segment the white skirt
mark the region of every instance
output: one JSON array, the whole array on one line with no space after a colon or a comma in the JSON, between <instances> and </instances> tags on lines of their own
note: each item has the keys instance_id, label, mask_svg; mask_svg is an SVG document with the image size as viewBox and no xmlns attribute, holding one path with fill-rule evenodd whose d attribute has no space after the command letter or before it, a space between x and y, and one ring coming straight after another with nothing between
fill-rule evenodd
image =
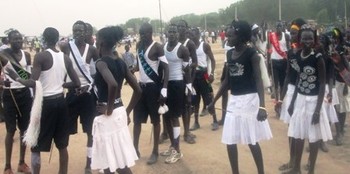
<instances>
[{"instance_id":1,"label":"white skirt","mask_svg":"<svg viewBox=\"0 0 350 174\"><path fill-rule=\"evenodd\" d=\"M223 129L222 139L222 143L231 145L232 144L250 144L254 145L258 142L262 140L267 140L272 138L272 135L268 121L269 120L261 121L261 122L257 120L257 116L259 108L259 98L257 92L252 94L238 95L230 95L229 100L227 106L226 116Z\"/></svg>"},{"instance_id":2,"label":"white skirt","mask_svg":"<svg viewBox=\"0 0 350 174\"><path fill-rule=\"evenodd\" d=\"M337 106L336 104L336 109L339 113L350 112L350 97L349 92L350 94L350 88L344 83L336 81L335 84L335 89L336 89L339 100L339 104ZM343 93L344 87L347 87L348 89L348 94L344 96Z\"/></svg>"},{"instance_id":3,"label":"white skirt","mask_svg":"<svg viewBox=\"0 0 350 174\"><path fill-rule=\"evenodd\" d=\"M127 116L126 111L124 107L119 107L114 109L112 115L108 116L102 115L95 117L93 124L93 131L92 129L93 139L92 154L91 167L93 170L98 169L104 169L109 168L112 172L119 168L121 169L127 167L133 166L138 158L134 147L127 123Z\"/></svg>"},{"instance_id":4,"label":"white skirt","mask_svg":"<svg viewBox=\"0 0 350 174\"><path fill-rule=\"evenodd\" d=\"M325 90L325 95L323 105L324 109L325 108L327 116L328 116L328 120L332 123L334 123L338 122L338 117L335 109L335 105L339 104L339 101L337 93L335 88L332 88L332 100L330 104L327 99L328 92L329 94L329 89L328 85L326 85Z\"/></svg>"},{"instance_id":5,"label":"white skirt","mask_svg":"<svg viewBox=\"0 0 350 174\"><path fill-rule=\"evenodd\" d=\"M286 94L283 100L282 106L281 107L280 120L284 121L283 122L288 124L290 120L291 117L289 113L288 114L288 109L292 99L295 89L295 85L289 84L288 83L287 90Z\"/></svg>"},{"instance_id":6,"label":"white skirt","mask_svg":"<svg viewBox=\"0 0 350 174\"><path fill-rule=\"evenodd\" d=\"M321 140L325 141L332 140L332 135L328 118L325 109L322 105L320 112L320 120L318 124L314 125L311 123L317 102L317 96L309 96L303 95L298 93L295 103L294 108L294 112L290 120L288 131L288 136L293 137L299 139L308 139L312 143Z\"/></svg>"}]
</instances>

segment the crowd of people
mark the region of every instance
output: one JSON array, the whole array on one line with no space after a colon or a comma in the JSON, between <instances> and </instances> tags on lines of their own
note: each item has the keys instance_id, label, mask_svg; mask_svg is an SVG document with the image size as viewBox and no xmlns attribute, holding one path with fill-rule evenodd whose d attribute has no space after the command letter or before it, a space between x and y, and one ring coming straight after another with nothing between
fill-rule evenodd
<instances>
[{"instance_id":1,"label":"crowd of people","mask_svg":"<svg viewBox=\"0 0 350 174\"><path fill-rule=\"evenodd\" d=\"M329 151L325 143L332 139L331 124L335 124L336 130L335 140L337 145L343 145L345 117L350 110L350 68L349 64L350 30L345 33L336 27L324 33L317 33L315 29L300 18L292 21L289 29L281 22L276 22L276 28L265 33L260 31L258 25L235 20L218 33L209 34L213 40L219 35L225 52L225 61L220 79L221 83L218 91L214 91L212 85L217 66L211 46L198 28L189 26L185 20L180 20L167 26L167 39L164 45L153 40L153 27L148 23L142 24L139 31L139 40L136 45L136 57L130 50L131 44L125 45L125 51L120 58L115 46L124 38L124 30L118 26L111 26L100 29L96 34L96 41L93 37L92 25L82 21L75 22L72 27L73 39L59 41L59 33L56 28L49 27L44 30L42 36L45 47L43 51L37 50L33 59L29 53L23 50L23 38L18 30L11 30L0 51L0 63L3 91L4 120L6 125L4 174L13 174L11 163L13 140L17 126L19 130L20 142L18 172L39 174L41 166L41 153L50 151L53 140L59 152L59 174L68 174L68 142L78 131L78 119L87 138L85 174L90 174L94 169L104 173L132 173L131 168L141 156L139 142L143 124L147 123L149 116L153 131L153 149L147 161L149 165L157 163L159 155L166 157L165 163L172 164L184 158L180 148L181 127L179 118L182 117L184 142L191 144L196 144L196 135L191 132L200 128L199 120L200 100L203 99L203 106L212 116L211 130L216 131L223 125L221 142L227 146L227 152L233 173L239 173L239 165L237 144L248 145L252 154L259 174L264 174L264 163L260 141L272 139L272 135L265 106L265 92L268 87L275 101L275 115L288 125L288 136L290 155L290 160L278 168L285 174L301 173L301 161L305 140L309 141L308 173L314 173L319 148L324 151ZM125 108L122 99L122 89L124 80L133 90L130 101ZM222 117L218 120L215 109L215 103L222 97ZM159 144L164 143L166 139L170 139L169 149L159 153ZM31 167L25 161L25 152L28 145L31 150ZM127 126L133 121L133 129L132 134ZM266 48L264 44L264 33L267 37ZM190 127L192 113L194 117L193 125ZM139 78L134 75L138 70ZM129 116L133 110L133 119Z\"/></svg>"}]
</instances>

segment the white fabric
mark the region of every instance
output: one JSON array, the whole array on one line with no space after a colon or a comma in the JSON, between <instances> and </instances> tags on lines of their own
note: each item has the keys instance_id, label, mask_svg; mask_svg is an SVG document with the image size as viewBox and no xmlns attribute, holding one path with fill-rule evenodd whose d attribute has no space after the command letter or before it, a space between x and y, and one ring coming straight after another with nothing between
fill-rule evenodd
<instances>
[{"instance_id":1,"label":"white fabric","mask_svg":"<svg viewBox=\"0 0 350 174\"><path fill-rule=\"evenodd\" d=\"M289 84L288 83L287 90L287 91L283 100L282 106L281 107L280 120L281 120L285 123L289 123L291 117L289 113L288 114L288 109L290 105L295 89L295 85Z\"/></svg>"},{"instance_id":2,"label":"white fabric","mask_svg":"<svg viewBox=\"0 0 350 174\"><path fill-rule=\"evenodd\" d=\"M222 143L227 144L250 144L254 145L258 142L262 140L267 140L272 138L272 135L268 121L269 120L261 121L261 122L257 120L257 117L259 109L259 98L257 93L251 93L253 94L237 95L230 95L227 106L226 116L223 129L222 139Z\"/></svg>"},{"instance_id":3,"label":"white fabric","mask_svg":"<svg viewBox=\"0 0 350 174\"><path fill-rule=\"evenodd\" d=\"M43 88L43 96L49 96L65 92L62 86L63 85L65 76L67 73L64 61L64 56L63 52L55 52L50 49L45 50L47 51L52 55L52 59L53 63L51 68L45 71L41 71L41 73L39 77L39 80L42 84Z\"/></svg>"},{"instance_id":4,"label":"white fabric","mask_svg":"<svg viewBox=\"0 0 350 174\"><path fill-rule=\"evenodd\" d=\"M17 72L12 65L10 61L8 61L4 67L4 72L6 79L8 79L12 82L10 87L7 87L3 86L4 89L16 89L23 88L26 87L22 84L16 81L6 74L8 74L7 68L9 68L15 71L16 72ZM25 52L22 50L21 49L22 57L19 61L20 66L24 68L23 69L29 72L31 72L27 70L29 70L29 65L28 67L25 55Z\"/></svg>"},{"instance_id":5,"label":"white fabric","mask_svg":"<svg viewBox=\"0 0 350 174\"><path fill-rule=\"evenodd\" d=\"M282 37L280 41L279 39L279 46L281 50L282 51L286 52L287 50L287 43L285 38L285 34L286 33L282 32ZM284 59L275 49L273 45L271 45L272 51L271 55L271 59L278 60Z\"/></svg>"},{"instance_id":6,"label":"white fabric","mask_svg":"<svg viewBox=\"0 0 350 174\"><path fill-rule=\"evenodd\" d=\"M80 66L84 72L84 73L90 80L92 83L93 79L91 78L90 69L90 64L86 63L86 59L87 53L89 49L89 44L86 44L85 47L83 55L80 54L80 52L73 40L73 41L70 41L69 43L72 49L73 53L71 51L69 56L72 62L73 67L78 76L82 86L91 85L79 69L78 67L79 65L77 65L75 60L72 54L74 53L75 56ZM67 81L69 82L72 80L68 77L67 76Z\"/></svg>"},{"instance_id":7,"label":"white fabric","mask_svg":"<svg viewBox=\"0 0 350 174\"><path fill-rule=\"evenodd\" d=\"M204 42L202 41L196 50L197 58L197 60L198 66L203 67L207 67L208 65L206 52L205 54L203 47Z\"/></svg>"},{"instance_id":8,"label":"white fabric","mask_svg":"<svg viewBox=\"0 0 350 174\"><path fill-rule=\"evenodd\" d=\"M89 147L87 149L87 157L90 158L92 157L92 149L93 148Z\"/></svg>"},{"instance_id":9,"label":"white fabric","mask_svg":"<svg viewBox=\"0 0 350 174\"><path fill-rule=\"evenodd\" d=\"M112 171L116 171L116 169L121 168L129 167L133 166L138 158L134 147L127 123L127 116L126 111L124 107L119 107L113 110L111 116L102 115L95 117L93 124L93 128L92 132L93 138L92 154L91 163L91 167L93 170L98 169L104 169L108 168Z\"/></svg>"},{"instance_id":10,"label":"white fabric","mask_svg":"<svg viewBox=\"0 0 350 174\"><path fill-rule=\"evenodd\" d=\"M267 67L265 63L265 61L264 57L260 54L258 54L259 58L260 58L259 63L261 74L261 76L263 83L264 88L270 87L271 85L270 79L268 74Z\"/></svg>"},{"instance_id":11,"label":"white fabric","mask_svg":"<svg viewBox=\"0 0 350 174\"><path fill-rule=\"evenodd\" d=\"M168 62L169 74L169 81L182 80L183 80L183 73L182 69L183 65L183 59L179 58L178 56L178 52L179 48L181 45L181 43L179 41L177 44L173 49L174 50L167 50L168 42L164 45L164 50L165 56Z\"/></svg>"},{"instance_id":12,"label":"white fabric","mask_svg":"<svg viewBox=\"0 0 350 174\"><path fill-rule=\"evenodd\" d=\"M186 48L187 46L187 45L190 40L188 37L183 44Z\"/></svg>"},{"instance_id":13,"label":"white fabric","mask_svg":"<svg viewBox=\"0 0 350 174\"><path fill-rule=\"evenodd\" d=\"M344 83L336 81L335 84L335 88L338 95L339 103L336 107L337 112L342 113L346 112L350 112L350 88ZM348 89L348 94L344 96L343 93L343 91L346 86Z\"/></svg>"},{"instance_id":14,"label":"white fabric","mask_svg":"<svg viewBox=\"0 0 350 174\"><path fill-rule=\"evenodd\" d=\"M158 74L159 60L154 61L149 59L148 56L148 54L151 49L156 42L154 40L152 43L147 49L144 54L144 58L145 60L153 70L154 71ZM145 72L142 65L139 57L138 56L139 71L140 77L139 81L143 83L152 83L153 81L153 80L149 78L147 74Z\"/></svg>"},{"instance_id":15,"label":"white fabric","mask_svg":"<svg viewBox=\"0 0 350 174\"><path fill-rule=\"evenodd\" d=\"M173 127L174 140L175 139L177 139L180 135L180 127Z\"/></svg>"},{"instance_id":16,"label":"white fabric","mask_svg":"<svg viewBox=\"0 0 350 174\"><path fill-rule=\"evenodd\" d=\"M227 56L227 52L230 50L236 48L234 46L230 47L232 46L227 45L227 40L224 45L225 56ZM227 57L225 57L224 62L225 64L227 61Z\"/></svg>"},{"instance_id":17,"label":"white fabric","mask_svg":"<svg viewBox=\"0 0 350 174\"><path fill-rule=\"evenodd\" d=\"M299 139L308 139L311 144L320 140L327 141L332 139L332 135L328 118L325 109L322 105L320 112L320 120L318 124L312 125L312 118L315 111L318 96L309 96L303 95L298 93L295 103L294 108L294 112L290 120L288 132L288 137L293 137Z\"/></svg>"},{"instance_id":18,"label":"white fabric","mask_svg":"<svg viewBox=\"0 0 350 174\"><path fill-rule=\"evenodd\" d=\"M253 30L259 27L257 24L254 24L251 29L252 30Z\"/></svg>"},{"instance_id":19,"label":"white fabric","mask_svg":"<svg viewBox=\"0 0 350 174\"><path fill-rule=\"evenodd\" d=\"M43 94L43 89L41 84L40 81L36 81L35 95L30 115L30 121L27 129L25 133L23 138L23 142L29 147L34 147L37 145L38 139L40 132L40 124L42 108Z\"/></svg>"},{"instance_id":20,"label":"white fabric","mask_svg":"<svg viewBox=\"0 0 350 174\"><path fill-rule=\"evenodd\" d=\"M330 103L328 102L327 97L327 96L329 92L329 88L327 84L325 87L325 94L324 98L323 107L325 108L327 116L328 116L328 120L332 123L340 122L338 121L338 117L335 109L335 105L339 104L339 100L335 88L332 88L332 102Z\"/></svg>"}]
</instances>

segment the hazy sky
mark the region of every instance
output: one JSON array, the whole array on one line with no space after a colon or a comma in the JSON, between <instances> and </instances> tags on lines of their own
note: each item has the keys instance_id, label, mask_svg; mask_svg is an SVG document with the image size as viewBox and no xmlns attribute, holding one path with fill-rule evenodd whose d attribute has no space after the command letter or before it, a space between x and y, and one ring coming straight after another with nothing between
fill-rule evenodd
<instances>
[{"instance_id":1,"label":"hazy sky","mask_svg":"<svg viewBox=\"0 0 350 174\"><path fill-rule=\"evenodd\" d=\"M18 30L22 33L28 36L36 35L40 35L47 26L56 27L63 36L71 33L72 26L75 21L80 20L90 23L98 29L99 29L105 26L125 23L129 19L133 18L146 17L153 19L159 19L159 0L0 0L2 8L0 24L0 36L4 35L4 31L10 28L14 28ZM190 13L201 14L209 12L218 12L219 9L226 8L226 7L238 0L161 0L162 19L165 21L169 21L172 17Z\"/></svg>"}]
</instances>

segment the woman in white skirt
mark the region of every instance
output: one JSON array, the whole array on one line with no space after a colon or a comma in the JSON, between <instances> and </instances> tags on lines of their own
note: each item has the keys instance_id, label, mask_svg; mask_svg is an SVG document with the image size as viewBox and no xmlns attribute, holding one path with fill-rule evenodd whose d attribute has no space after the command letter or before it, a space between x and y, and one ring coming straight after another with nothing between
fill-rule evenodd
<instances>
[{"instance_id":1,"label":"woman in white skirt","mask_svg":"<svg viewBox=\"0 0 350 174\"><path fill-rule=\"evenodd\" d=\"M272 138L272 134L267 119L267 114L264 101L264 90L262 80L260 73L259 58L255 49L248 47L247 44L251 37L251 30L249 24L243 20L231 23L231 29L227 32L228 41L236 48L227 52L227 69L225 78L213 102L208 107L210 112L213 112L215 103L221 96L224 91L228 89L231 91L226 111L226 116L223 129L222 142L227 145L227 149L232 171L232 173L239 173L238 160L237 144L248 144L252 154L259 174L264 173L264 169L262 153L258 141L265 140Z\"/></svg>"},{"instance_id":2,"label":"woman in white skirt","mask_svg":"<svg viewBox=\"0 0 350 174\"><path fill-rule=\"evenodd\" d=\"M309 160L310 162L309 173L314 173L315 164L317 157L320 140L325 141L331 140L332 136L327 115L324 107L322 107L325 92L326 74L324 60L321 53L315 51L314 48L317 36L315 31L307 25L303 25L299 33L299 43L301 44L302 50L298 52L297 60L300 71L296 88L288 111L292 117L291 118L288 131L288 136L293 138L295 142L295 160L293 168L285 173L301 173L300 166L305 138L309 140L310 152Z\"/></svg>"},{"instance_id":3,"label":"woman in white skirt","mask_svg":"<svg viewBox=\"0 0 350 174\"><path fill-rule=\"evenodd\" d=\"M281 107L280 120L281 120L285 123L289 124L290 119L291 117L288 112L288 108L292 99L293 94L294 94L296 82L298 77L298 72L300 71L299 67L297 63L297 54L298 52L301 48L299 44L298 43L298 34L300 29L302 25L306 24L306 23L303 19L299 18L298 18L294 20L293 20L291 24L290 30L291 40L291 49L288 50L287 55L287 67L286 76L281 96L282 104L280 105ZM288 137L290 154L289 162L282 164L279 168L280 171L286 170L292 168L294 164L293 163L295 158L295 154L294 149L295 143L294 139Z\"/></svg>"},{"instance_id":4,"label":"woman in white skirt","mask_svg":"<svg viewBox=\"0 0 350 174\"><path fill-rule=\"evenodd\" d=\"M141 90L135 78L132 74L123 60L115 57L113 53L113 47L123 36L123 30L119 27L106 27L98 31L96 44L100 57L96 63L96 72L95 81L98 96L97 111L101 114L94 119L93 126L93 135L92 158L91 169L104 169L104 174L108 174L116 172L128 174L132 173L129 167L133 166L138 158L135 150L129 130L128 125L130 122L129 114L136 104L141 95ZM121 100L121 90L124 78L127 81L134 91L128 107L125 109Z\"/></svg>"}]
</instances>

